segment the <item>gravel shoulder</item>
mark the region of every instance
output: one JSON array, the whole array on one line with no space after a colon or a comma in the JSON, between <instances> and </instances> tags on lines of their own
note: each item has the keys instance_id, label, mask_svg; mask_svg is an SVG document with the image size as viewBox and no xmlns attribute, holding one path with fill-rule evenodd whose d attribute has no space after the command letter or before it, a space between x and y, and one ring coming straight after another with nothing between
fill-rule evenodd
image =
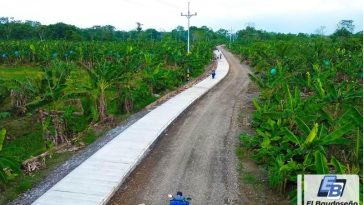
<instances>
[{"instance_id":1,"label":"gravel shoulder","mask_svg":"<svg viewBox=\"0 0 364 205\"><path fill-rule=\"evenodd\" d=\"M83 149L78 151L71 157L59 166L52 171L47 177L34 187L28 191L22 194L15 200L9 203L9 205L21 205L30 204L38 198L69 173L92 155L106 144L116 137L119 133L123 131L139 119L148 113L146 109L131 116L127 121L122 123L116 127L110 130L102 137L98 139L90 145Z\"/></svg>"},{"instance_id":2,"label":"gravel shoulder","mask_svg":"<svg viewBox=\"0 0 364 205\"><path fill-rule=\"evenodd\" d=\"M31 189L24 193L18 196L18 198L8 204L11 205L18 205L31 204L37 199L74 169L81 164L92 155L130 126L147 114L153 109L166 101L170 98L185 90L201 81L210 75L211 70L216 65L212 63L205 68L205 72L200 76L192 80L179 88L164 95L154 102L147 106L142 110L132 115L126 120L107 132L107 133L88 146L80 150L75 151L72 157L71 157L59 165L60 166L55 167L53 171L39 183Z\"/></svg>"},{"instance_id":3,"label":"gravel shoulder","mask_svg":"<svg viewBox=\"0 0 364 205\"><path fill-rule=\"evenodd\" d=\"M165 204L168 200L167 195L180 189L185 195L192 196L192 204L249 204L249 200L241 191L239 187L238 161L235 151L241 129L239 125L239 115L250 81L248 75L250 71L248 66L241 65L240 60L227 51L222 50L230 65L230 71L227 77L218 85L210 91L184 113L161 137L145 160L140 164L110 201L109 204L144 204L148 205L157 204Z\"/></svg>"}]
</instances>

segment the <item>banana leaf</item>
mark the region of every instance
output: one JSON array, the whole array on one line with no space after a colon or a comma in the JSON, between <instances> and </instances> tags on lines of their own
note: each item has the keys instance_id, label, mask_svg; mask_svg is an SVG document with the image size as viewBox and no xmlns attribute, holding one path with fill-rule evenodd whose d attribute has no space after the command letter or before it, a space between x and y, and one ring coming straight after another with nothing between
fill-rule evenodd
<instances>
[{"instance_id":1,"label":"banana leaf","mask_svg":"<svg viewBox=\"0 0 364 205\"><path fill-rule=\"evenodd\" d=\"M290 115L290 113L286 110L282 111L284 112L265 112L261 114L263 119L267 119L266 120L270 118L271 119L285 119L289 117Z\"/></svg>"},{"instance_id":2,"label":"banana leaf","mask_svg":"<svg viewBox=\"0 0 364 205\"><path fill-rule=\"evenodd\" d=\"M327 160L325 156L319 151L316 151L314 154L315 158L315 162L313 163L315 163L316 173L319 174L326 174L330 171L329 170L327 163Z\"/></svg>"},{"instance_id":3,"label":"banana leaf","mask_svg":"<svg viewBox=\"0 0 364 205\"><path fill-rule=\"evenodd\" d=\"M6 173L2 170L0 170L0 182L5 183L9 182L8 181ZM1 164L0 166L1 168Z\"/></svg>"},{"instance_id":4,"label":"banana leaf","mask_svg":"<svg viewBox=\"0 0 364 205\"><path fill-rule=\"evenodd\" d=\"M312 166L312 161L313 157L311 152L309 152L309 153L305 155L303 163L304 166L307 167Z\"/></svg>"},{"instance_id":5,"label":"banana leaf","mask_svg":"<svg viewBox=\"0 0 364 205\"><path fill-rule=\"evenodd\" d=\"M286 82L285 87L286 93L288 96L289 107L291 111L293 111L294 101L293 103L294 99L293 100L292 95L289 88L288 84Z\"/></svg>"},{"instance_id":6,"label":"banana leaf","mask_svg":"<svg viewBox=\"0 0 364 205\"><path fill-rule=\"evenodd\" d=\"M352 114L350 116L351 119L355 122L357 126L362 127L363 127L363 117L361 112L359 112L357 108L353 107L350 108L352 112L351 112Z\"/></svg>"},{"instance_id":7,"label":"banana leaf","mask_svg":"<svg viewBox=\"0 0 364 205\"><path fill-rule=\"evenodd\" d=\"M336 170L335 174L345 174L345 166L344 166L333 156L332 155L331 162L331 166L332 164L335 168L335 172Z\"/></svg>"},{"instance_id":8,"label":"banana leaf","mask_svg":"<svg viewBox=\"0 0 364 205\"><path fill-rule=\"evenodd\" d=\"M1 151L3 147L3 143L5 139L6 133L6 129L4 128L3 127L0 131L0 151Z\"/></svg>"},{"instance_id":9,"label":"banana leaf","mask_svg":"<svg viewBox=\"0 0 364 205\"><path fill-rule=\"evenodd\" d=\"M252 100L254 106L257 110L259 113L261 110L261 108L257 100L257 98L253 98L253 102Z\"/></svg>"},{"instance_id":10,"label":"banana leaf","mask_svg":"<svg viewBox=\"0 0 364 205\"><path fill-rule=\"evenodd\" d=\"M300 117L296 116L295 119L296 124L299 128L305 135L309 135L310 131L310 129L306 124Z\"/></svg>"},{"instance_id":11,"label":"banana leaf","mask_svg":"<svg viewBox=\"0 0 364 205\"><path fill-rule=\"evenodd\" d=\"M361 150L363 144L362 141L363 137L361 133L360 134L360 130L361 129L357 128L355 138L355 142L354 157L355 163L358 163L363 160L361 160L362 154L363 152Z\"/></svg>"},{"instance_id":12,"label":"banana leaf","mask_svg":"<svg viewBox=\"0 0 364 205\"><path fill-rule=\"evenodd\" d=\"M284 129L286 133L286 135L282 138L286 141L289 141L295 144L300 146L301 142L300 144L300 139L293 133L287 128L285 127Z\"/></svg>"},{"instance_id":13,"label":"banana leaf","mask_svg":"<svg viewBox=\"0 0 364 205\"><path fill-rule=\"evenodd\" d=\"M315 123L313 128L311 130L304 143L305 145L306 143L306 145L311 143L316 137L318 132L318 123Z\"/></svg>"},{"instance_id":14,"label":"banana leaf","mask_svg":"<svg viewBox=\"0 0 364 205\"><path fill-rule=\"evenodd\" d=\"M327 135L328 131L326 126L323 124L322 123L319 127L319 132L318 130L317 138L321 138L323 136Z\"/></svg>"},{"instance_id":15,"label":"banana leaf","mask_svg":"<svg viewBox=\"0 0 364 205\"><path fill-rule=\"evenodd\" d=\"M342 136L352 131L354 125L351 123L349 123L345 125L337 129L328 135L325 136L320 139L322 140L321 143L323 145L340 144L348 144L350 140L345 138Z\"/></svg>"},{"instance_id":16,"label":"banana leaf","mask_svg":"<svg viewBox=\"0 0 364 205\"><path fill-rule=\"evenodd\" d=\"M250 79L254 82L261 88L267 87L265 85L260 78L256 77L255 75L249 74L248 74Z\"/></svg>"},{"instance_id":17,"label":"banana leaf","mask_svg":"<svg viewBox=\"0 0 364 205\"><path fill-rule=\"evenodd\" d=\"M331 123L333 122L333 119L329 113L327 112L326 112L322 107L319 111L323 119L327 120L330 124Z\"/></svg>"}]
</instances>

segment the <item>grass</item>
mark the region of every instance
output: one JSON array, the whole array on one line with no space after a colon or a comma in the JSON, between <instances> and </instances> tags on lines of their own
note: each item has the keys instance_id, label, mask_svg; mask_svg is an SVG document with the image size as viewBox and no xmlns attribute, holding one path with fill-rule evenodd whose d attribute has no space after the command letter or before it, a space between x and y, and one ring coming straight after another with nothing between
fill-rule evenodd
<instances>
[{"instance_id":1,"label":"grass","mask_svg":"<svg viewBox=\"0 0 364 205\"><path fill-rule=\"evenodd\" d=\"M38 132L30 133L21 137L19 137L7 143L4 148L3 153L6 155L12 156L22 161L23 161L33 156L39 155L40 154L46 151L46 149L42 134L39 130Z\"/></svg>"},{"instance_id":2,"label":"grass","mask_svg":"<svg viewBox=\"0 0 364 205\"><path fill-rule=\"evenodd\" d=\"M42 132L42 126L38 119L38 115L35 110L31 110L24 116L18 116L12 115L4 119L0 120L0 128L4 127L7 131L7 139L4 145L3 154L14 157L20 162L42 153L46 151L45 143ZM60 154L54 154L52 158L46 160L46 168L28 175L22 174L10 181L10 183L4 186L0 186L0 205L15 199L18 195L28 190L47 176L53 169L73 155L73 152L65 152ZM107 127L89 128L91 118L87 112L89 105L84 103L83 97L79 97L85 110L85 115L81 116L71 116L67 124L69 131L74 134L81 135L79 139L84 145L88 145L92 143L105 133ZM16 66L12 67L0 66L0 79L4 81L6 87L10 88L13 84L12 80L25 81L28 79L33 80L42 79L43 72L41 68L26 66ZM90 87L90 80L88 74L82 69L73 69L67 81L64 93L71 92L84 92L85 87ZM120 108L116 98L116 91L112 90L107 90L106 97L111 101L108 101L108 113L115 118L115 124L127 119L130 114L120 112ZM150 103L155 101L157 98L149 94L147 86L141 86L134 96L135 102L133 111L137 111L143 108ZM48 109L64 111L68 106L72 107L74 111L81 111L78 106L67 100L67 98L61 98L56 101L41 106ZM11 107L10 97L2 102L3 107L0 111L8 111ZM9 109L3 106L8 105Z\"/></svg>"},{"instance_id":3,"label":"grass","mask_svg":"<svg viewBox=\"0 0 364 205\"><path fill-rule=\"evenodd\" d=\"M47 158L46 162L47 166L43 169L37 172L32 173L31 175L27 175L23 174L17 177L12 181L4 188L5 187L0 187L1 194L0 195L0 204L5 204L15 199L20 195L18 194L25 192L30 189L35 185L40 182L46 177L57 167L72 156L73 156L74 152L67 152L59 154L55 153L52 157L53 158Z\"/></svg>"},{"instance_id":4,"label":"grass","mask_svg":"<svg viewBox=\"0 0 364 205\"><path fill-rule=\"evenodd\" d=\"M21 82L25 82L29 79L31 81L35 80L39 80L42 78L43 72L41 68L40 67L24 65L25 66L8 66L0 65L0 99L0 112L3 112L8 110L11 109L11 102L10 98L3 97L9 94L4 94L10 92L10 88L12 88L17 84L12 80L16 80Z\"/></svg>"},{"instance_id":5,"label":"grass","mask_svg":"<svg viewBox=\"0 0 364 205\"><path fill-rule=\"evenodd\" d=\"M20 160L25 160L32 156L37 155L45 151L44 141L42 137L42 131L41 124L37 122L36 115L29 115L29 116L10 118L1 121L1 127L6 128L8 134L7 134L10 139L5 141L3 153L7 155L15 157Z\"/></svg>"},{"instance_id":6,"label":"grass","mask_svg":"<svg viewBox=\"0 0 364 205\"><path fill-rule=\"evenodd\" d=\"M246 172L242 174L242 179L244 183L251 184L258 184L259 182L254 173L250 172Z\"/></svg>"},{"instance_id":7,"label":"grass","mask_svg":"<svg viewBox=\"0 0 364 205\"><path fill-rule=\"evenodd\" d=\"M89 129L83 138L83 142L87 145L91 144L92 143L98 138L97 134L96 134L92 131L90 130Z\"/></svg>"},{"instance_id":8,"label":"grass","mask_svg":"<svg viewBox=\"0 0 364 205\"><path fill-rule=\"evenodd\" d=\"M74 151L68 152L54 153L51 158L47 157L46 162L46 167L38 171L34 172L29 175L25 174L22 174L17 177L9 182L6 186L0 186L0 204L5 204L17 198L19 194L23 193L27 191L47 177L52 171L71 157L76 153ZM19 161L23 161L33 155L39 154L45 151L44 142L42 138L41 132L34 132L22 137L17 138L7 142L3 151L7 154L12 156L16 156L22 160ZM79 139L87 145L92 143L105 133L106 129L100 129L96 130L90 129ZM17 125L11 119L7 124ZM29 117L22 120L28 121L33 118ZM28 129L25 125L24 129ZM126 118L125 116L119 118ZM21 133L21 130L18 131Z\"/></svg>"},{"instance_id":9,"label":"grass","mask_svg":"<svg viewBox=\"0 0 364 205\"><path fill-rule=\"evenodd\" d=\"M52 154L51 158L46 157L46 167L38 171L31 173L30 175L26 174L22 174L17 177L9 182L6 186L0 186L0 204L5 204L17 198L19 194L23 193L27 191L47 177L51 172L61 164L74 155L74 151L68 152L56 153ZM7 142L4 149L4 153L11 156L15 156L22 161L31 157L42 153L46 151L43 138L42 137L41 132L33 132L26 135L22 137L17 138ZM100 136L106 132L103 130L99 130L97 134L93 130L89 130L82 136L80 140L84 142L86 145L90 144L100 137Z\"/></svg>"},{"instance_id":10,"label":"grass","mask_svg":"<svg viewBox=\"0 0 364 205\"><path fill-rule=\"evenodd\" d=\"M237 147L236 150L236 154L238 157L240 159L245 157L245 153L243 148L241 147Z\"/></svg>"},{"instance_id":11,"label":"grass","mask_svg":"<svg viewBox=\"0 0 364 205\"><path fill-rule=\"evenodd\" d=\"M257 166L253 163L252 162L251 157L251 153L242 146L241 145L236 147L236 154L239 160L239 165L240 179L242 180L243 184L247 184L251 185L256 188L258 186L262 185L261 181L259 180L261 173L261 172Z\"/></svg>"},{"instance_id":12,"label":"grass","mask_svg":"<svg viewBox=\"0 0 364 205\"><path fill-rule=\"evenodd\" d=\"M16 158L20 161L23 161L29 158L40 154L46 151L45 143L43 137L41 124L37 118L38 114L34 112L30 112L21 117L13 115L2 120L0 120L0 128L6 128L8 139L5 141L3 153ZM20 66L12 67L0 66L0 78L9 84L11 80L17 80L21 81L27 79L27 77L32 78L41 78L43 72L40 68L27 66ZM68 128L73 133L78 133L88 128L90 121L88 114L83 116L71 116L71 119L67 123ZM81 83L86 85L89 80L89 78L86 72L82 69L74 69L71 73L67 87L64 91L75 89L76 85ZM53 110L63 110L70 105L75 111L81 111L78 107L71 104L65 99L60 99L56 101L43 106ZM94 131L87 131L81 139L87 144L90 144L98 138L99 133L94 134ZM118 114L116 113L110 112L110 114ZM125 119L124 116L120 117Z\"/></svg>"},{"instance_id":13,"label":"grass","mask_svg":"<svg viewBox=\"0 0 364 205\"><path fill-rule=\"evenodd\" d=\"M33 79L37 78L39 79L42 77L43 73L42 69L38 67L28 66L20 66L12 67L4 66L0 66L0 79L2 79L6 81L11 80L15 80L24 81L28 78Z\"/></svg>"}]
</instances>

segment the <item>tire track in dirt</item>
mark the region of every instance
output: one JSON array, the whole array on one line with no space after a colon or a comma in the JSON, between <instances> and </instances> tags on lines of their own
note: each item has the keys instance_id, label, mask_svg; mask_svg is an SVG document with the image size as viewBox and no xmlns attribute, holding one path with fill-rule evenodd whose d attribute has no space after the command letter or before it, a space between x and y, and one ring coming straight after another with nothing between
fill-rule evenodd
<instances>
[{"instance_id":1,"label":"tire track in dirt","mask_svg":"<svg viewBox=\"0 0 364 205\"><path fill-rule=\"evenodd\" d=\"M227 51L222 50L230 65L230 72L225 79L186 111L160 138L153 149L116 193L109 203L110 205L119 204L128 205L134 204L159 205L168 203L168 194L180 190L185 194L192 197L192 204L236 204L249 203L244 195L239 192L239 176L237 172L238 160L235 153L237 138L241 130L238 124L238 117L241 110L242 102L250 81L248 76L249 68L240 64L240 60Z\"/></svg>"}]
</instances>

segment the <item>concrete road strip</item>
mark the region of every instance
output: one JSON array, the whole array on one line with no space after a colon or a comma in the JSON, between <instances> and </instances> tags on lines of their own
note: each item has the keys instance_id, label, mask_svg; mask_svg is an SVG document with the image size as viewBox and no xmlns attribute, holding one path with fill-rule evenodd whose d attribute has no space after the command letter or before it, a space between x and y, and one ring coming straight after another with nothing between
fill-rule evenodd
<instances>
[{"instance_id":1,"label":"concrete road strip","mask_svg":"<svg viewBox=\"0 0 364 205\"><path fill-rule=\"evenodd\" d=\"M113 194L149 151L150 147L164 130L187 108L195 101L222 80L227 74L230 66L223 55L222 59L218 61L215 80L209 77L172 98L150 112L121 133L71 172L34 202L35 205L51 205L55 204L70 205L84 205L88 204L93 205L105 204Z\"/></svg>"}]
</instances>

